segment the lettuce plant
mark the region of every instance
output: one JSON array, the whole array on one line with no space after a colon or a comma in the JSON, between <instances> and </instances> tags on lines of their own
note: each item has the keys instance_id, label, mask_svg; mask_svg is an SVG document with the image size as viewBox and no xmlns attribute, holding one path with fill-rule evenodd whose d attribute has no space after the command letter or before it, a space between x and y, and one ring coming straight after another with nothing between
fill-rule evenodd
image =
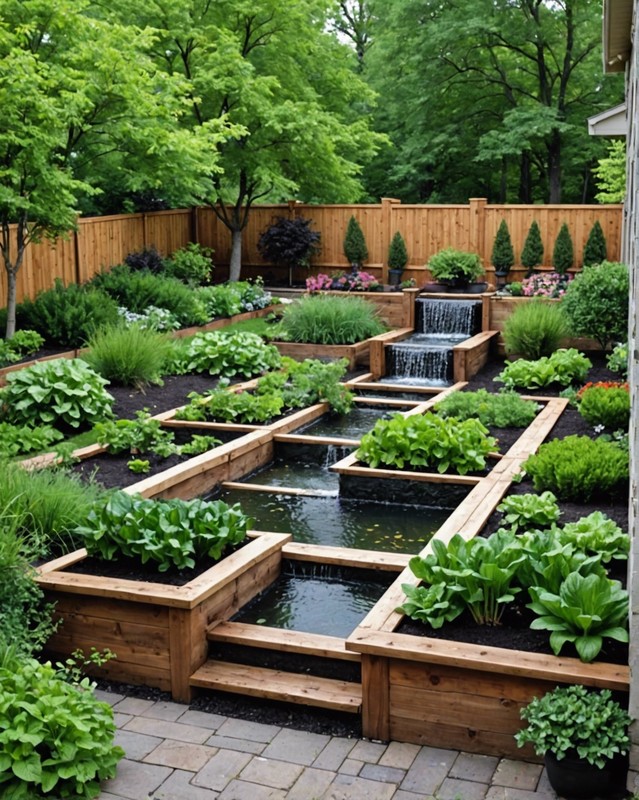
<instances>
[{"instance_id":1,"label":"lettuce plant","mask_svg":"<svg viewBox=\"0 0 639 800\"><path fill-rule=\"evenodd\" d=\"M559 537L562 543L570 543L576 548L585 552L598 554L604 563L608 563L612 559L627 559L630 545L629 536L612 520L600 511L596 511L576 522L565 524L560 532Z\"/></svg>"},{"instance_id":2,"label":"lettuce plant","mask_svg":"<svg viewBox=\"0 0 639 800\"><path fill-rule=\"evenodd\" d=\"M0 457L13 457L30 453L35 453L44 451L52 444L63 439L63 434L49 425L42 425L35 427L24 425L15 425L5 422L0 422Z\"/></svg>"},{"instance_id":3,"label":"lettuce plant","mask_svg":"<svg viewBox=\"0 0 639 800\"><path fill-rule=\"evenodd\" d=\"M182 354L182 371L202 373L230 378L238 375L247 378L280 367L281 359L277 348L273 345L265 344L261 337L251 332L235 332L214 331L197 333L185 347Z\"/></svg>"},{"instance_id":4,"label":"lettuce plant","mask_svg":"<svg viewBox=\"0 0 639 800\"><path fill-rule=\"evenodd\" d=\"M531 361L523 359L518 359L508 364L505 368L494 380L505 384L508 389L523 388L533 390L556 384L566 387L573 383L583 382L592 363L587 357L575 349L571 348L556 351L550 356Z\"/></svg>"},{"instance_id":5,"label":"lettuce plant","mask_svg":"<svg viewBox=\"0 0 639 800\"><path fill-rule=\"evenodd\" d=\"M557 498L549 490L541 494L529 493L518 495L507 496L496 509L504 514L502 522L519 532L533 528L550 526L558 520L561 512L557 504Z\"/></svg>"}]
</instances>

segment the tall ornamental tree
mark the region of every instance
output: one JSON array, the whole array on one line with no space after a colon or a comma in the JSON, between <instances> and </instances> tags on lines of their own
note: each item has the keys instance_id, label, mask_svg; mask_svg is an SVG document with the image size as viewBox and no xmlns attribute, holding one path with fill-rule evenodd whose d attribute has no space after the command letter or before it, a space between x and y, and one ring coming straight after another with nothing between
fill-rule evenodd
<instances>
[{"instance_id":1,"label":"tall ornamental tree","mask_svg":"<svg viewBox=\"0 0 639 800\"><path fill-rule=\"evenodd\" d=\"M280 201L294 197L310 202L349 202L361 195L360 174L362 165L373 156L381 137L371 132L366 118L357 112L360 104L373 93L351 72L352 51L327 31L328 13L334 8L330 0L218 0L214 3L189 0L149 0L142 9L118 0L128 19L158 27L161 36L155 50L158 65L170 75L180 74L192 84L188 128L193 131L224 118L239 135L229 136L219 148L221 172L212 171L208 190L201 196L231 233L230 279L237 280L241 274L242 238L253 204L258 201Z\"/></svg>"},{"instance_id":2,"label":"tall ornamental tree","mask_svg":"<svg viewBox=\"0 0 639 800\"><path fill-rule=\"evenodd\" d=\"M187 140L177 126L182 111L182 85L156 70L146 53L153 40L148 31L123 27L111 19L100 19L89 0L4 0L0 7L0 138L0 248L7 276L8 299L6 336L10 338L15 331L17 278L28 244L68 233L75 223L78 195L99 191L99 160L108 156L120 171L120 184L135 188L155 185L174 172L173 164L178 159L184 169L173 181L176 197L196 196L205 170L208 175L214 163L216 143L227 133L221 128Z\"/></svg>"}]
</instances>

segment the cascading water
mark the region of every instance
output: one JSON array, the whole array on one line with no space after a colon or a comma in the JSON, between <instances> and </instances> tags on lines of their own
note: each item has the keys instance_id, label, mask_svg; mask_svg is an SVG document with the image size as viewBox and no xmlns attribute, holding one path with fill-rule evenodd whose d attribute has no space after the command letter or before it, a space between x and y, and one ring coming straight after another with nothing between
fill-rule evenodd
<instances>
[{"instance_id":1,"label":"cascading water","mask_svg":"<svg viewBox=\"0 0 639 800\"><path fill-rule=\"evenodd\" d=\"M453 347L478 332L481 327L481 300L457 300L421 298L416 301L416 333L399 343L391 345L387 348L387 380L403 383L420 383L426 385L446 385L451 383L453 367Z\"/></svg>"}]
</instances>

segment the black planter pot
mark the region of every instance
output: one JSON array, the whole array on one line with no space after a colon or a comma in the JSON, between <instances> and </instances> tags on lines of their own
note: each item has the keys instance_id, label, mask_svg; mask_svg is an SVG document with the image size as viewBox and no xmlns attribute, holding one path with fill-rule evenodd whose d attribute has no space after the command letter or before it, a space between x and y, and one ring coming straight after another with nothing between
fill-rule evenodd
<instances>
[{"instance_id":1,"label":"black planter pot","mask_svg":"<svg viewBox=\"0 0 639 800\"><path fill-rule=\"evenodd\" d=\"M599 768L580 758L576 753L567 755L559 761L552 752L546 752L545 757L545 764L550 784L557 794L568 800L586 800L590 798L603 798L620 799L627 796L626 785L629 762L628 755L618 755L608 762L604 768Z\"/></svg>"},{"instance_id":2,"label":"black planter pot","mask_svg":"<svg viewBox=\"0 0 639 800\"><path fill-rule=\"evenodd\" d=\"M389 277L389 286L397 286L401 281L401 277L404 270L400 269L390 268L388 273Z\"/></svg>"}]
</instances>

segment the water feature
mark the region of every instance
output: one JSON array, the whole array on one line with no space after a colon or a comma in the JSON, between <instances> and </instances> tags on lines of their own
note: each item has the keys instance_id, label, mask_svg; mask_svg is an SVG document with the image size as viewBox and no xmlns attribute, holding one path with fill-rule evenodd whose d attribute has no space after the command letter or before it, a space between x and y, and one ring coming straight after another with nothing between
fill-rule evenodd
<instances>
[{"instance_id":1,"label":"water feature","mask_svg":"<svg viewBox=\"0 0 639 800\"><path fill-rule=\"evenodd\" d=\"M481 329L482 300L468 300L419 298L416 302L416 324L415 333L402 341L387 347L387 370L388 376L384 378L384 382L418 385L439 386L451 385L453 374L453 347L474 335Z\"/></svg>"},{"instance_id":2,"label":"water feature","mask_svg":"<svg viewBox=\"0 0 639 800\"><path fill-rule=\"evenodd\" d=\"M392 412L388 407L357 405L346 415L326 414L304 427L296 430L296 433L313 436L328 436L334 438L341 438L360 439L363 434L371 430L379 419L388 417Z\"/></svg>"}]
</instances>

